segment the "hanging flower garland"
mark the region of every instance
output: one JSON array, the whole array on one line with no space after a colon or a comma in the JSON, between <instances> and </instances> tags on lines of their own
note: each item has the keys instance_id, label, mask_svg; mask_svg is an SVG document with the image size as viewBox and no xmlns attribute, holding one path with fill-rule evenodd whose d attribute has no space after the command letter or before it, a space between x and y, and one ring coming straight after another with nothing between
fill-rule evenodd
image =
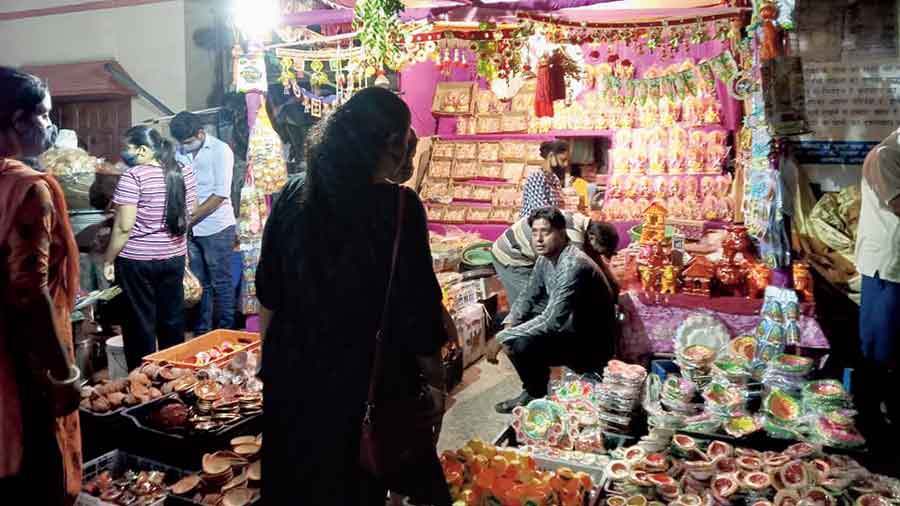
<instances>
[{"instance_id":1,"label":"hanging flower garland","mask_svg":"<svg viewBox=\"0 0 900 506\"><path fill-rule=\"evenodd\" d=\"M356 3L353 24L353 28L359 32L359 40L365 52L365 71L367 75L372 76L386 67L392 69L397 68L401 55L400 47L395 40L395 35L401 31L401 25L399 14L405 7L401 0L361 0Z\"/></svg>"}]
</instances>

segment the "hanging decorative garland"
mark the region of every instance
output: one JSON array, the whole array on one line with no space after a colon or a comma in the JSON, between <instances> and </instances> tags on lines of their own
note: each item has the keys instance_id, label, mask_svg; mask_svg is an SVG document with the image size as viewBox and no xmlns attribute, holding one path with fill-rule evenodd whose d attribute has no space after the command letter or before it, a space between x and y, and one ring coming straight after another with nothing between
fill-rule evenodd
<instances>
[{"instance_id":1,"label":"hanging decorative garland","mask_svg":"<svg viewBox=\"0 0 900 506\"><path fill-rule=\"evenodd\" d=\"M405 8L401 0L361 0L356 3L353 24L353 28L359 31L359 40L365 51L365 71L369 76L374 75L379 71L383 71L385 67L393 69L397 68L401 54L400 46L395 42L394 35L401 32L401 25L399 13Z\"/></svg>"},{"instance_id":2,"label":"hanging decorative garland","mask_svg":"<svg viewBox=\"0 0 900 506\"><path fill-rule=\"evenodd\" d=\"M726 49L723 53L694 65L683 65L684 70L666 75L647 77L640 79L623 78L623 69L613 69L611 64L586 65L586 73L592 86L602 90L609 90L625 96L626 101L642 104L649 99L654 100L664 96L673 99L696 94L698 89L712 89L716 78L729 85L739 73L739 69L732 53ZM705 85L700 85L700 80Z\"/></svg>"},{"instance_id":3,"label":"hanging decorative garland","mask_svg":"<svg viewBox=\"0 0 900 506\"><path fill-rule=\"evenodd\" d=\"M561 44L594 44L610 46L631 46L640 54L647 52L660 55L663 59L667 59L679 51L712 40L736 40L740 34L739 19L732 14L640 23L592 23L558 20L554 16L520 12L519 17L533 22L535 31L543 34L551 42Z\"/></svg>"},{"instance_id":4,"label":"hanging decorative garland","mask_svg":"<svg viewBox=\"0 0 900 506\"><path fill-rule=\"evenodd\" d=\"M293 92L298 99L304 98L297 92L299 88L298 79L307 78L313 88L329 85L336 89L337 105L347 99L357 90L367 85L363 62L363 52L361 47L351 47L316 51L278 48L274 51L281 68L279 79L286 93ZM317 107L306 110L316 117L317 111L325 109ZM334 83L330 79L329 74L334 74Z\"/></svg>"}]
</instances>

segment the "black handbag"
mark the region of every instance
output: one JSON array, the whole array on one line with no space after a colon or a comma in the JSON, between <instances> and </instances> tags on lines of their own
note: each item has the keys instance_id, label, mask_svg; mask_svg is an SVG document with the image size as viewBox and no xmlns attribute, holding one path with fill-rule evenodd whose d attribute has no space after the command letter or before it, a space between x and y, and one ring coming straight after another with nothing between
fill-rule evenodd
<instances>
[{"instance_id":1,"label":"black handbag","mask_svg":"<svg viewBox=\"0 0 900 506\"><path fill-rule=\"evenodd\" d=\"M421 381L416 395L403 399L376 399L379 379L382 373L384 342L384 331L388 318L390 300L402 230L404 202L402 190L398 187L398 205L396 234L394 239L390 273L380 325L375 337L375 349L361 434L359 461L362 468L385 483L390 490L400 493L408 493L404 488L404 474L415 467L420 460L435 454L435 433L443 413L435 406L434 395L443 393L432 387L420 376Z\"/></svg>"}]
</instances>

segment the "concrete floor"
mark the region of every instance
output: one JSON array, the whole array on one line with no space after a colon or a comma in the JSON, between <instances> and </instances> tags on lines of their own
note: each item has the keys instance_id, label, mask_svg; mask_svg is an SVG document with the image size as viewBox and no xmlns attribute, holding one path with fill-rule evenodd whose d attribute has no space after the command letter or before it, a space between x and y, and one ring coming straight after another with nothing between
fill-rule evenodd
<instances>
[{"instance_id":1,"label":"concrete floor","mask_svg":"<svg viewBox=\"0 0 900 506\"><path fill-rule=\"evenodd\" d=\"M518 395L521 390L521 383L510 361L501 353L499 357L500 363L496 365L487 363L483 358L465 370L461 384L455 388L450 397L450 406L445 415L438 447L440 451L447 449L457 449L476 436L489 443L509 425L511 415L498 414L494 409L494 404Z\"/></svg>"}]
</instances>

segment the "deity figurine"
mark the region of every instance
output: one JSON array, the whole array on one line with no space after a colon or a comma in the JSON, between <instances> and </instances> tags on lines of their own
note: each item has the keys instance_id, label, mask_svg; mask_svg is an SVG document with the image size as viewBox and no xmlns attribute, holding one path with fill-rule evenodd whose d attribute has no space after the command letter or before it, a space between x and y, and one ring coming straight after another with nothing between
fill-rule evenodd
<instances>
[{"instance_id":1,"label":"deity figurine","mask_svg":"<svg viewBox=\"0 0 900 506\"><path fill-rule=\"evenodd\" d=\"M613 175L610 179L608 190L610 197L617 198L622 196L622 188L624 176L618 175Z\"/></svg>"},{"instance_id":2,"label":"deity figurine","mask_svg":"<svg viewBox=\"0 0 900 506\"><path fill-rule=\"evenodd\" d=\"M660 293L667 294L672 294L676 293L678 273L677 269L674 265L668 264L663 267L661 276L660 285L661 283Z\"/></svg>"},{"instance_id":3,"label":"deity figurine","mask_svg":"<svg viewBox=\"0 0 900 506\"><path fill-rule=\"evenodd\" d=\"M648 173L652 175L665 174L665 160L662 149L658 147L651 147L649 151L648 164Z\"/></svg>"},{"instance_id":4,"label":"deity figurine","mask_svg":"<svg viewBox=\"0 0 900 506\"><path fill-rule=\"evenodd\" d=\"M640 150L634 149L631 154L630 174L641 175L646 173L649 165L648 158L648 153L646 149Z\"/></svg>"},{"instance_id":5,"label":"deity figurine","mask_svg":"<svg viewBox=\"0 0 900 506\"><path fill-rule=\"evenodd\" d=\"M766 286L768 286L771 273L771 269L764 263L760 262L751 265L747 277L747 292L748 297L758 299L763 298Z\"/></svg>"},{"instance_id":6,"label":"deity figurine","mask_svg":"<svg viewBox=\"0 0 900 506\"><path fill-rule=\"evenodd\" d=\"M691 177L684 180L684 193L687 197L694 198L698 197L698 183L696 178Z\"/></svg>"},{"instance_id":7,"label":"deity figurine","mask_svg":"<svg viewBox=\"0 0 900 506\"><path fill-rule=\"evenodd\" d=\"M679 199L682 197L682 189L681 180L678 178L673 178L670 182L669 187L669 191L668 195L672 198Z\"/></svg>"},{"instance_id":8,"label":"deity figurine","mask_svg":"<svg viewBox=\"0 0 900 506\"><path fill-rule=\"evenodd\" d=\"M610 150L610 154L613 161L613 172L617 174L627 174L630 170L630 163L632 155L631 150L626 147L618 147Z\"/></svg>"},{"instance_id":9,"label":"deity figurine","mask_svg":"<svg viewBox=\"0 0 900 506\"><path fill-rule=\"evenodd\" d=\"M750 245L750 241L747 234L747 230L744 226L736 225L730 225L727 229L727 234L722 244L723 248L723 260L730 265L735 265L735 257L737 253L741 253L745 259L749 259L750 255L749 251Z\"/></svg>"},{"instance_id":10,"label":"deity figurine","mask_svg":"<svg viewBox=\"0 0 900 506\"><path fill-rule=\"evenodd\" d=\"M777 26L777 21L779 10L777 4L774 0L765 0L760 8L759 12L762 35L759 52L760 61L766 61L774 59L781 55L781 44L779 30Z\"/></svg>"},{"instance_id":11,"label":"deity figurine","mask_svg":"<svg viewBox=\"0 0 900 506\"><path fill-rule=\"evenodd\" d=\"M638 216L639 212L637 209L635 202L632 198L626 198L622 200L621 211L621 216L623 220L633 220Z\"/></svg>"},{"instance_id":12,"label":"deity figurine","mask_svg":"<svg viewBox=\"0 0 900 506\"><path fill-rule=\"evenodd\" d=\"M813 289L813 281L810 273L808 264L797 261L792 264L792 269L794 284L794 288L802 302L811 302L814 300Z\"/></svg>"},{"instance_id":13,"label":"deity figurine","mask_svg":"<svg viewBox=\"0 0 900 506\"><path fill-rule=\"evenodd\" d=\"M648 293L652 293L656 291L657 273L657 269L650 266L641 266L638 268L640 276L641 285L644 292Z\"/></svg>"},{"instance_id":14,"label":"deity figurine","mask_svg":"<svg viewBox=\"0 0 900 506\"><path fill-rule=\"evenodd\" d=\"M720 123L721 119L719 109L719 102L713 97L705 94L700 101L703 107L703 124L708 125L715 125Z\"/></svg>"},{"instance_id":15,"label":"deity figurine","mask_svg":"<svg viewBox=\"0 0 900 506\"><path fill-rule=\"evenodd\" d=\"M700 195L703 196L712 195L714 189L713 182L713 178L709 176L703 176L700 180Z\"/></svg>"},{"instance_id":16,"label":"deity figurine","mask_svg":"<svg viewBox=\"0 0 900 506\"><path fill-rule=\"evenodd\" d=\"M636 185L635 178L631 176L627 176L623 178L621 189L622 195L629 198L634 198L636 195Z\"/></svg>"},{"instance_id":17,"label":"deity figurine","mask_svg":"<svg viewBox=\"0 0 900 506\"><path fill-rule=\"evenodd\" d=\"M717 264L716 275L716 279L718 280L720 289L723 295L738 296L743 296L745 289L745 282L743 270L738 266L726 263L724 259Z\"/></svg>"},{"instance_id":18,"label":"deity figurine","mask_svg":"<svg viewBox=\"0 0 900 506\"><path fill-rule=\"evenodd\" d=\"M652 186L650 178L643 176L637 179L636 191L636 195L641 198L646 198L648 199L652 197Z\"/></svg>"},{"instance_id":19,"label":"deity figurine","mask_svg":"<svg viewBox=\"0 0 900 506\"><path fill-rule=\"evenodd\" d=\"M652 100L647 100L639 109L639 116L640 126L643 128L652 128L658 125L659 116L658 105Z\"/></svg>"},{"instance_id":20,"label":"deity figurine","mask_svg":"<svg viewBox=\"0 0 900 506\"><path fill-rule=\"evenodd\" d=\"M658 201L664 202L668 195L668 184L665 178L660 176L653 179L653 198Z\"/></svg>"},{"instance_id":21,"label":"deity figurine","mask_svg":"<svg viewBox=\"0 0 900 506\"><path fill-rule=\"evenodd\" d=\"M632 130L628 129L624 129L616 131L614 140L616 149L628 149L632 147L633 135Z\"/></svg>"},{"instance_id":22,"label":"deity figurine","mask_svg":"<svg viewBox=\"0 0 900 506\"><path fill-rule=\"evenodd\" d=\"M662 96L659 101L659 121L662 126L671 127L675 124L676 119L674 102L668 96Z\"/></svg>"},{"instance_id":23,"label":"deity figurine","mask_svg":"<svg viewBox=\"0 0 900 506\"><path fill-rule=\"evenodd\" d=\"M713 221L720 219L719 200L713 195L704 193L703 204L702 202L701 210L704 220Z\"/></svg>"},{"instance_id":24,"label":"deity figurine","mask_svg":"<svg viewBox=\"0 0 900 506\"><path fill-rule=\"evenodd\" d=\"M720 175L715 177L715 181L714 184L716 193L720 198L724 198L728 196L731 185L731 175Z\"/></svg>"},{"instance_id":25,"label":"deity figurine","mask_svg":"<svg viewBox=\"0 0 900 506\"><path fill-rule=\"evenodd\" d=\"M683 100L682 111L682 123L688 126L695 126L699 124L700 117L698 99L688 94Z\"/></svg>"}]
</instances>

